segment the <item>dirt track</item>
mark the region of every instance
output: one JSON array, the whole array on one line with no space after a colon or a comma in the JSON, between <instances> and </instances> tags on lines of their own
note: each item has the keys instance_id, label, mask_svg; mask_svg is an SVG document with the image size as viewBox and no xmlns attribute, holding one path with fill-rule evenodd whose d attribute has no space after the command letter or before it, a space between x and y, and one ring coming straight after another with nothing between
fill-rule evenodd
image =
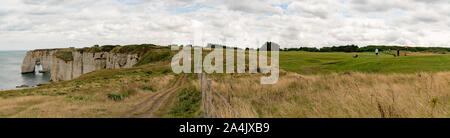
<instances>
[{"instance_id":1,"label":"dirt track","mask_svg":"<svg viewBox=\"0 0 450 138\"><path fill-rule=\"evenodd\" d=\"M137 104L136 108L129 112L126 117L133 118L150 118L152 117L154 112L158 110L157 109L161 108L163 102L169 100L168 98L173 96L175 94L180 91L180 90L185 83L185 81L186 75L180 75L174 82L169 84L167 88L159 91L155 94L151 96L138 105Z\"/></svg>"}]
</instances>

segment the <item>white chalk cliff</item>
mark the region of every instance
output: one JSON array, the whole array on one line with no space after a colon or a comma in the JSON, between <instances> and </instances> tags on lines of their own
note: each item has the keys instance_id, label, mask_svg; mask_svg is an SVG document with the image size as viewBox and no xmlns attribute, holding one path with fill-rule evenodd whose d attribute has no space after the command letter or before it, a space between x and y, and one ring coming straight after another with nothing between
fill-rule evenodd
<instances>
[{"instance_id":1,"label":"white chalk cliff","mask_svg":"<svg viewBox=\"0 0 450 138\"><path fill-rule=\"evenodd\" d=\"M140 58L138 54L124 54L120 53L100 52L95 53L79 51L74 49L72 52L73 60L69 61L66 61L55 56L55 52L62 49L43 49L41 50L35 50L27 52L22 65L22 73L32 73L36 72L35 67L37 64L41 64L42 68L41 72L49 72L51 76L51 81L61 81L70 80L78 77L82 75L96 70L105 69L111 69L130 68L138 62Z\"/></svg>"}]
</instances>

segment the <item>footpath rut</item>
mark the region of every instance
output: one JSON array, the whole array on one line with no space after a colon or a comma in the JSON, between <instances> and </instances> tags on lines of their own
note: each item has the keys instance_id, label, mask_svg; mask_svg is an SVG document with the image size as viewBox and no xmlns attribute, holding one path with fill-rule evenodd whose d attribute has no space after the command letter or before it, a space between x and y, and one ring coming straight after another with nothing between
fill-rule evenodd
<instances>
[{"instance_id":1,"label":"footpath rut","mask_svg":"<svg viewBox=\"0 0 450 138\"><path fill-rule=\"evenodd\" d=\"M171 88L164 89L153 95L148 98L138 105L133 110L128 113L126 117L135 118L148 118L152 117L153 113L159 109L162 105L163 102L168 100L169 97L171 97L179 91L180 91L182 87L186 82L185 77L186 79L186 75L181 75L181 76L177 78L174 82L167 86Z\"/></svg>"}]
</instances>

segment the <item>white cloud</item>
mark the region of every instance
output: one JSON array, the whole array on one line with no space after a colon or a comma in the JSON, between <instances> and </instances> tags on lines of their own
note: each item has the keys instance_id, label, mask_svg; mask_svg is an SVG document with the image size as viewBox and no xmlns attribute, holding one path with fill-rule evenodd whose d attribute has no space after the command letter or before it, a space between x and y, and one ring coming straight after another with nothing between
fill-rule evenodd
<instances>
[{"instance_id":1,"label":"white cloud","mask_svg":"<svg viewBox=\"0 0 450 138\"><path fill-rule=\"evenodd\" d=\"M195 37L193 33L198 33L197 37L201 37L202 44L211 43L220 43L237 46L257 47L265 41L276 41L283 47L304 46L314 46L318 47L345 44L356 44L360 45L377 44L435 46L449 46L450 20L449 0L261 0L257 1L249 0L120 0L4 0L0 6L0 50L15 49L26 49L64 47L85 47L90 45L152 43L165 45L175 43L185 44L192 43Z\"/></svg>"}]
</instances>

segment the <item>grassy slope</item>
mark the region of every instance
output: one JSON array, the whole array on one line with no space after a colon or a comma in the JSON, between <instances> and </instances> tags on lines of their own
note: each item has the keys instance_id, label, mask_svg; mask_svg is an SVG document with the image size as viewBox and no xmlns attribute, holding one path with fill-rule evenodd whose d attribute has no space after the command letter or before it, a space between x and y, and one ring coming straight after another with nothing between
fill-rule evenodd
<instances>
[{"instance_id":1,"label":"grassy slope","mask_svg":"<svg viewBox=\"0 0 450 138\"><path fill-rule=\"evenodd\" d=\"M358 53L360 58L352 58L357 53L323 53L301 52L280 52L280 67L285 70L302 74L316 74L338 72L347 72L351 71L355 72L378 73L386 74L393 73L404 73L427 72L450 71L450 55L427 55L394 57L390 55L383 54L377 57L372 53Z\"/></svg>"},{"instance_id":2,"label":"grassy slope","mask_svg":"<svg viewBox=\"0 0 450 138\"><path fill-rule=\"evenodd\" d=\"M69 81L53 83L39 87L30 89L6 91L0 93L0 117L122 117L147 97L159 92L157 90L167 87L167 85L174 78L174 74L170 74L170 68L165 64L157 63L129 69L105 70L96 71L86 74L79 78ZM122 94L127 92L126 98L116 101L108 97L111 94ZM157 91L148 90L149 86Z\"/></svg>"}]
</instances>

